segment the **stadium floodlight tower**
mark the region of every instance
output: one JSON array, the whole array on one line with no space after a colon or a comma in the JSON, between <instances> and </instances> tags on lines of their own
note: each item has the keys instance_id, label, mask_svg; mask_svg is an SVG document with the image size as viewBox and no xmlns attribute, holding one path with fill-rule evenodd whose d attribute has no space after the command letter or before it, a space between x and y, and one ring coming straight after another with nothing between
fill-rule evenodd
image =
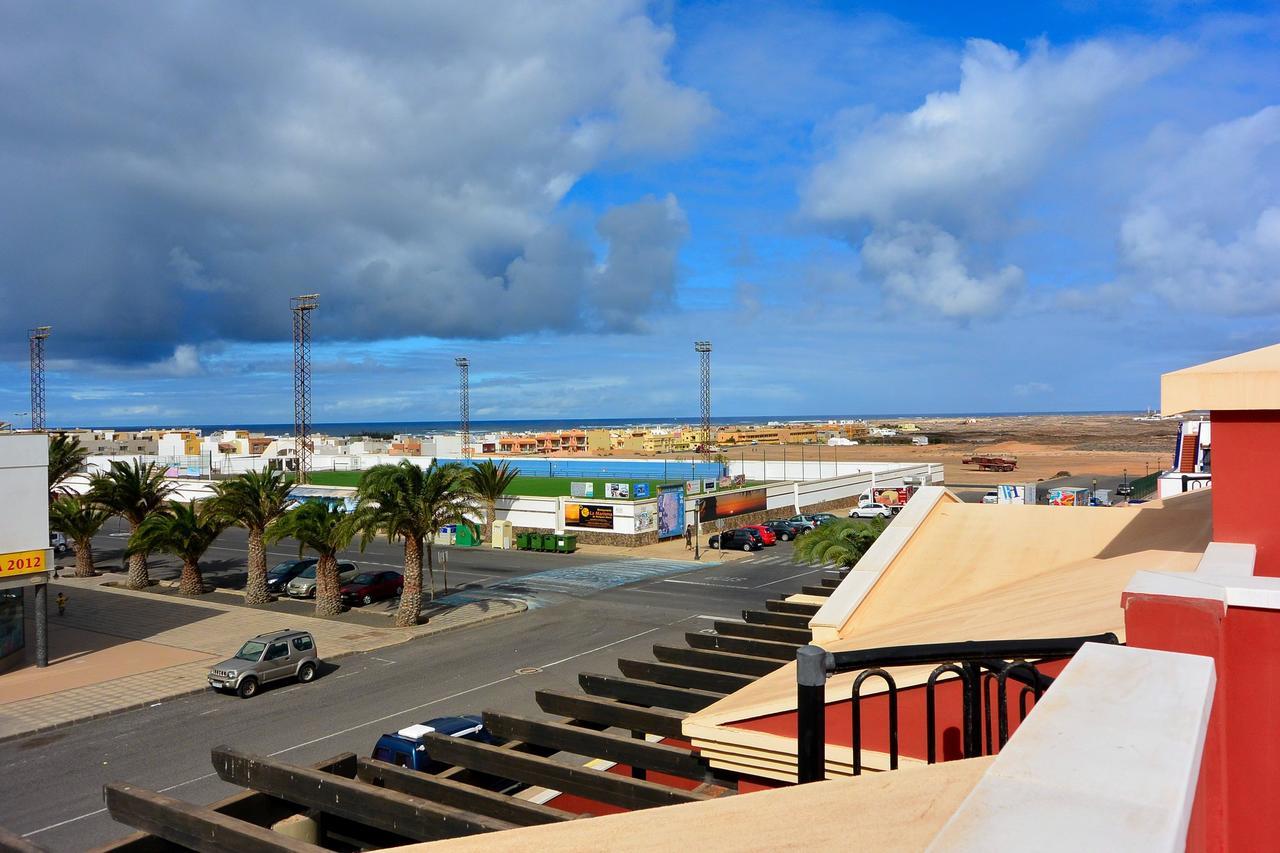
<instances>
[{"instance_id":1,"label":"stadium floodlight tower","mask_svg":"<svg viewBox=\"0 0 1280 853\"><path fill-rule=\"evenodd\" d=\"M291 297L290 302L293 319L295 439L296 483L307 484L311 467L312 445L309 435L311 422L311 324L310 315L318 306L318 294L313 293Z\"/></svg>"},{"instance_id":2,"label":"stadium floodlight tower","mask_svg":"<svg viewBox=\"0 0 1280 853\"><path fill-rule=\"evenodd\" d=\"M708 341L697 341L695 345L695 350L700 356L700 449L704 456L704 461L710 461L711 455L711 358L712 344Z\"/></svg>"},{"instance_id":3,"label":"stadium floodlight tower","mask_svg":"<svg viewBox=\"0 0 1280 853\"><path fill-rule=\"evenodd\" d=\"M45 390L45 342L51 333L51 326L45 325L29 329L30 361L30 393L31 405L30 412L32 431L44 431L46 427Z\"/></svg>"},{"instance_id":4,"label":"stadium floodlight tower","mask_svg":"<svg viewBox=\"0 0 1280 853\"><path fill-rule=\"evenodd\" d=\"M461 454L464 459L468 459L472 457L470 430L469 407L469 359L465 357L456 357L455 362L459 372L459 398Z\"/></svg>"}]
</instances>

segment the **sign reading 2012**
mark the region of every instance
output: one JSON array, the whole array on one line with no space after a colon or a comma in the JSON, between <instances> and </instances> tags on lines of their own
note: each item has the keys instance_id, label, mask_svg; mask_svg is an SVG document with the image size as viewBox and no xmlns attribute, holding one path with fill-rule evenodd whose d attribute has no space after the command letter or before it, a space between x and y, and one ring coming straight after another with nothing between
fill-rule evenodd
<instances>
[{"instance_id":1,"label":"sign reading 2012","mask_svg":"<svg viewBox=\"0 0 1280 853\"><path fill-rule=\"evenodd\" d=\"M46 552L42 550L29 551L0 554L0 577L42 572L48 570Z\"/></svg>"}]
</instances>

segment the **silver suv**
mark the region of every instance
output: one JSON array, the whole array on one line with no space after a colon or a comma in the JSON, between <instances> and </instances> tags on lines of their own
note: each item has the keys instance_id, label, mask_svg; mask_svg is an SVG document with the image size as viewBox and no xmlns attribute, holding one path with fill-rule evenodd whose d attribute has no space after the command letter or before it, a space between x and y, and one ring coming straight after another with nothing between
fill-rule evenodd
<instances>
[{"instance_id":1,"label":"silver suv","mask_svg":"<svg viewBox=\"0 0 1280 853\"><path fill-rule=\"evenodd\" d=\"M313 637L309 632L286 629L256 636L245 643L235 656L212 667L208 675L209 684L215 690L236 692L241 698L249 698L257 693L262 684L295 676L299 682L306 683L314 680L320 662Z\"/></svg>"},{"instance_id":2,"label":"silver suv","mask_svg":"<svg viewBox=\"0 0 1280 853\"><path fill-rule=\"evenodd\" d=\"M312 598L316 597L317 583L316 575L318 564L313 564L289 581L285 590L290 597L299 598ZM339 586L355 577L359 570L357 565L352 562L341 562L337 565Z\"/></svg>"}]
</instances>

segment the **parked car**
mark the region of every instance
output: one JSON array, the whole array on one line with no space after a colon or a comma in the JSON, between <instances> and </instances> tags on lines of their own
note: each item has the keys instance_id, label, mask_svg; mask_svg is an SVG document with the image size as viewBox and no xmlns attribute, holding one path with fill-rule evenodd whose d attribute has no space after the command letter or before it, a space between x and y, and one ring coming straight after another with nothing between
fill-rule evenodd
<instances>
[{"instance_id":1,"label":"parked car","mask_svg":"<svg viewBox=\"0 0 1280 853\"><path fill-rule=\"evenodd\" d=\"M400 596L403 589L403 577L399 572L391 571L361 572L341 586L340 592L343 603L349 606L355 604L369 605L375 601Z\"/></svg>"},{"instance_id":2,"label":"parked car","mask_svg":"<svg viewBox=\"0 0 1280 853\"><path fill-rule=\"evenodd\" d=\"M51 532L49 536L50 540L50 547L54 550L55 556L60 557L67 553L71 548L69 541L63 533L59 532Z\"/></svg>"},{"instance_id":3,"label":"parked car","mask_svg":"<svg viewBox=\"0 0 1280 853\"><path fill-rule=\"evenodd\" d=\"M802 526L807 530L812 530L817 528L818 524L811 516L801 514L794 516L786 520L792 524Z\"/></svg>"},{"instance_id":4,"label":"parked car","mask_svg":"<svg viewBox=\"0 0 1280 853\"><path fill-rule=\"evenodd\" d=\"M764 525L745 525L743 529L753 530L761 536L762 542L765 546L771 546L776 544L777 538L773 530Z\"/></svg>"},{"instance_id":5,"label":"parked car","mask_svg":"<svg viewBox=\"0 0 1280 853\"><path fill-rule=\"evenodd\" d=\"M838 520L838 516L830 513L823 512L810 515L809 518L813 520L815 524L819 525Z\"/></svg>"},{"instance_id":6,"label":"parked car","mask_svg":"<svg viewBox=\"0 0 1280 853\"><path fill-rule=\"evenodd\" d=\"M782 520L771 520L763 523L763 526L767 528L773 532L778 540L783 541L788 541L796 538L804 532L811 528L806 525L803 526L794 522Z\"/></svg>"},{"instance_id":7,"label":"parked car","mask_svg":"<svg viewBox=\"0 0 1280 853\"><path fill-rule=\"evenodd\" d=\"M288 582L286 589L288 596L298 598L314 598L316 594L316 574L318 563L306 568L296 576ZM338 567L338 580L340 585L349 581L359 573L358 566L352 562L339 562Z\"/></svg>"},{"instance_id":8,"label":"parked car","mask_svg":"<svg viewBox=\"0 0 1280 853\"><path fill-rule=\"evenodd\" d=\"M763 540L759 533L752 530L740 528L728 530L711 536L708 542L708 547L713 549L720 548L724 550L742 550L747 551L760 550L764 547Z\"/></svg>"},{"instance_id":9,"label":"parked car","mask_svg":"<svg viewBox=\"0 0 1280 853\"><path fill-rule=\"evenodd\" d=\"M1133 491L1133 486L1129 481L1125 480L1116 486L1115 490L1116 496L1126 497L1132 495Z\"/></svg>"},{"instance_id":10,"label":"parked car","mask_svg":"<svg viewBox=\"0 0 1280 853\"><path fill-rule=\"evenodd\" d=\"M295 678L303 684L315 679L320 662L314 640L309 632L286 629L278 631L261 634L245 642L235 656L213 666L207 676L210 686L216 690L235 692L242 698L249 698L257 693L261 685L282 679Z\"/></svg>"},{"instance_id":11,"label":"parked car","mask_svg":"<svg viewBox=\"0 0 1280 853\"><path fill-rule=\"evenodd\" d=\"M493 744L495 740L483 725L482 717L476 715L438 717L380 736L372 752L373 759L422 772L434 773L445 768L444 764L431 759L421 738L426 734L433 732L483 743Z\"/></svg>"},{"instance_id":12,"label":"parked car","mask_svg":"<svg viewBox=\"0 0 1280 853\"><path fill-rule=\"evenodd\" d=\"M849 514L849 518L873 519L878 517L887 519L893 514L893 510L889 507L883 504L871 502L867 502L854 509L850 510Z\"/></svg>"},{"instance_id":13,"label":"parked car","mask_svg":"<svg viewBox=\"0 0 1280 853\"><path fill-rule=\"evenodd\" d=\"M999 499L997 491L989 491L983 496L982 501L983 504L997 504Z\"/></svg>"},{"instance_id":14,"label":"parked car","mask_svg":"<svg viewBox=\"0 0 1280 853\"><path fill-rule=\"evenodd\" d=\"M267 573L266 585L269 593L284 594L289 581L296 577L307 568L317 563L316 558L308 558L282 562L271 568Z\"/></svg>"}]
</instances>

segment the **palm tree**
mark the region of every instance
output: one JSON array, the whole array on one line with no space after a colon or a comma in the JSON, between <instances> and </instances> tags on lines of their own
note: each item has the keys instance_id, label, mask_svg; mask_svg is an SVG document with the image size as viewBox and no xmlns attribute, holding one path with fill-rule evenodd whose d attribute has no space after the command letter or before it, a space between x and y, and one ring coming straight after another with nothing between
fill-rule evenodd
<instances>
[{"instance_id":1,"label":"palm tree","mask_svg":"<svg viewBox=\"0 0 1280 853\"><path fill-rule=\"evenodd\" d=\"M887 525L883 518L875 518L869 524L847 520L839 520L826 523L797 539L794 550L795 558L798 562L813 564L831 564L841 567L853 567L874 542Z\"/></svg>"},{"instance_id":2,"label":"palm tree","mask_svg":"<svg viewBox=\"0 0 1280 853\"><path fill-rule=\"evenodd\" d=\"M506 461L496 464L489 458L475 464L468 472L471 489L476 498L485 501L485 526L491 526L496 519L496 502L506 491L519 474L519 470L512 468Z\"/></svg>"},{"instance_id":3,"label":"palm tree","mask_svg":"<svg viewBox=\"0 0 1280 853\"><path fill-rule=\"evenodd\" d=\"M95 570L92 546L92 539L111 516L110 512L96 505L85 497L74 495L61 495L49 505L49 516L51 528L64 534L74 542L76 551L75 577L89 577L94 575Z\"/></svg>"},{"instance_id":4,"label":"palm tree","mask_svg":"<svg viewBox=\"0 0 1280 853\"><path fill-rule=\"evenodd\" d=\"M151 512L131 535L126 553L159 551L171 554L183 560L178 593L190 596L204 594L204 587L199 561L226 527L226 522L210 501L196 502L169 501L165 510Z\"/></svg>"},{"instance_id":5,"label":"palm tree","mask_svg":"<svg viewBox=\"0 0 1280 853\"><path fill-rule=\"evenodd\" d=\"M266 579L267 565L263 536L266 528L285 513L292 481L280 471L268 469L263 472L249 471L216 484L214 506L228 524L243 526L248 532L248 569L245 594L245 604L260 605L268 602Z\"/></svg>"},{"instance_id":6,"label":"palm tree","mask_svg":"<svg viewBox=\"0 0 1280 853\"><path fill-rule=\"evenodd\" d=\"M87 448L80 444L78 439L65 433L51 434L48 452L48 485L51 504L63 490L62 485L67 478L76 473L83 467L89 455Z\"/></svg>"},{"instance_id":7,"label":"palm tree","mask_svg":"<svg viewBox=\"0 0 1280 853\"><path fill-rule=\"evenodd\" d=\"M314 502L306 502L287 512L267 527L263 537L271 544L289 536L299 542L299 557L306 548L316 553L318 557L316 573L316 616L331 616L341 613L340 590L337 567L337 554L348 546L356 531L352 516L337 508Z\"/></svg>"},{"instance_id":8,"label":"palm tree","mask_svg":"<svg viewBox=\"0 0 1280 853\"><path fill-rule=\"evenodd\" d=\"M434 462L425 470L407 460L396 465L384 464L369 469L362 478L358 489L359 499L356 510L356 523L362 534L361 548L381 532L385 532L390 542L400 538L404 543L404 566L403 589L396 619L396 626L409 627L419 623L422 600L422 564L424 541L432 601L435 597L432 539L434 532L448 524L462 524L475 529L468 516L476 513L472 482L467 469L457 463L438 464Z\"/></svg>"},{"instance_id":9,"label":"palm tree","mask_svg":"<svg viewBox=\"0 0 1280 853\"><path fill-rule=\"evenodd\" d=\"M112 514L124 517L130 526L131 533L136 531L147 517L162 507L175 487L164 479L165 468L155 463L143 464L135 459L131 464L120 461L112 461L107 471L96 474L91 478L88 499ZM132 589L144 589L150 585L146 550L128 551L128 576L125 587Z\"/></svg>"}]
</instances>

